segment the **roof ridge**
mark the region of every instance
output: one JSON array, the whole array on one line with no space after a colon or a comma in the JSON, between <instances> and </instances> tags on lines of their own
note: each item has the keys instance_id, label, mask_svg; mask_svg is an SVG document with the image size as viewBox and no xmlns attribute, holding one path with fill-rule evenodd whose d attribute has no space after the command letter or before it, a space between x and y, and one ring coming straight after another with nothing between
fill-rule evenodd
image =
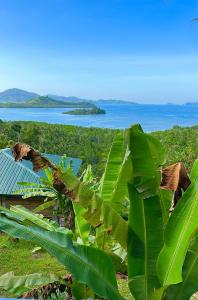
<instances>
[{"instance_id":1,"label":"roof ridge","mask_svg":"<svg viewBox=\"0 0 198 300\"><path fill-rule=\"evenodd\" d=\"M27 170L35 176L37 176L40 180L40 176L34 171L27 167L19 161L20 162L15 162L20 164L20 168L21 167L26 170ZM8 157L14 161L14 159L10 154L5 151L4 152L4 154ZM6 148L6 149L10 149L11 148ZM3 151L4 150L5 150L4 148Z\"/></svg>"}]
</instances>

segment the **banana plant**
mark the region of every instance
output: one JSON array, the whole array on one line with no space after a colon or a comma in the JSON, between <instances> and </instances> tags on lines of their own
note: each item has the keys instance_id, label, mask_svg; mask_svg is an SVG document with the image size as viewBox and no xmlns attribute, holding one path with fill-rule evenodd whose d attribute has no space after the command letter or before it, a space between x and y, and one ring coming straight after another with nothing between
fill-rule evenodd
<instances>
[{"instance_id":1,"label":"banana plant","mask_svg":"<svg viewBox=\"0 0 198 300\"><path fill-rule=\"evenodd\" d=\"M61 184L63 193L70 193L72 201L82 207L81 216L92 226L103 226L112 237L127 251L128 269L128 281L129 291L135 300L188 300L194 292L198 291L198 174L198 160L194 165L190 177L190 186L182 194L174 209L170 214L169 210L173 194L161 188L162 174L162 169L165 162L165 155L164 150L158 141L149 134L145 134L138 124L128 130L124 155L118 154L125 158L117 160L123 163L116 165L116 156L112 150L108 163L112 163L112 178L111 174L111 168L106 168L100 195L78 179L68 170L54 170L56 178L58 177ZM70 271L76 280L90 287L95 294L106 299L124 299L118 292L114 266L108 254L96 248L75 243L67 233L52 231L42 226L32 217L33 223L28 216L28 222L20 211L14 210L6 211L2 209L0 215L0 230L13 236L33 241L53 255ZM123 201L123 194L119 192L120 189L126 191L130 206L127 221L122 217L118 208ZM34 164L34 157L39 157L38 152L34 153L30 147L26 147L27 151L26 155ZM122 186L112 180L119 172ZM40 157L42 164L53 167L50 163ZM117 196L114 198L110 192L112 186ZM120 166L125 166L123 170L131 170L128 172L120 172ZM120 136L116 143L119 143ZM17 157L21 157L19 152Z\"/></svg>"},{"instance_id":2,"label":"banana plant","mask_svg":"<svg viewBox=\"0 0 198 300\"><path fill-rule=\"evenodd\" d=\"M35 209L35 212L40 212L47 209L51 208L53 212L58 220L63 220L64 225L71 229L74 227L73 220L72 215L73 217L73 206L71 202L69 197L61 193L54 187L53 182L53 174L48 166L45 170L45 177L40 177L40 183L28 182L19 182L17 183L23 187L18 190L14 191L14 194L24 195L21 197L24 199L41 196L45 198L44 203L39 206ZM72 170L72 164L66 164L67 159L66 155L63 155L60 162L59 166L57 166L61 171L68 170Z\"/></svg>"},{"instance_id":3,"label":"banana plant","mask_svg":"<svg viewBox=\"0 0 198 300\"><path fill-rule=\"evenodd\" d=\"M71 211L71 204L72 206L72 210L75 214L75 231L76 237L80 243L89 244L89 238L90 226L83 217L85 210L77 203L71 203L70 199L62 193L57 190L53 185L53 176L52 172L49 168L46 168L45 171L46 178L40 178L41 184L30 182L18 182L23 188L15 191L14 194L23 194L22 198L25 199L41 196L45 197L44 203L35 208L34 211L36 213L42 213L42 211L53 208L55 208L54 212L58 218L66 213ZM80 180L94 190L98 190L98 186L99 184L93 174L91 165L88 166L81 175ZM70 170L71 173L73 173L72 169L72 165L68 166L65 162L67 157L63 156L61 160L59 168L63 172L66 170ZM68 216L66 214L65 218L67 223Z\"/></svg>"},{"instance_id":4,"label":"banana plant","mask_svg":"<svg viewBox=\"0 0 198 300\"><path fill-rule=\"evenodd\" d=\"M40 223L40 218L33 213L26 214L24 220L19 220L19 218L24 217L24 214L19 211L9 212L9 218L5 210L0 209L0 230L12 236L33 242L49 252L52 255L70 271L78 282L88 285L95 293L101 297L113 300L123 300L123 297L119 293L116 280L114 266L109 256L104 252L96 248L80 245L72 241L71 237L68 233L57 230L51 230L43 225L45 221L44 219L41 227ZM46 226L48 226L48 222L46 221Z\"/></svg>"}]
</instances>

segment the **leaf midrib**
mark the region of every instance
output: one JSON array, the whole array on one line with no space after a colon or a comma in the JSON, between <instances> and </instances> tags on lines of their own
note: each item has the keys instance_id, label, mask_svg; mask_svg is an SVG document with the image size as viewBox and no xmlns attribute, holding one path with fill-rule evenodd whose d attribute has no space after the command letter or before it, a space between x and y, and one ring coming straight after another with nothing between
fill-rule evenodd
<instances>
[{"instance_id":1,"label":"leaf midrib","mask_svg":"<svg viewBox=\"0 0 198 300\"><path fill-rule=\"evenodd\" d=\"M145 200L141 199L142 212L143 218L143 222L144 238L144 296L145 300L147 300L147 288L148 290L147 280L148 276L147 271L147 262L148 258L147 247L147 236L146 225L145 216L144 201Z\"/></svg>"}]
</instances>

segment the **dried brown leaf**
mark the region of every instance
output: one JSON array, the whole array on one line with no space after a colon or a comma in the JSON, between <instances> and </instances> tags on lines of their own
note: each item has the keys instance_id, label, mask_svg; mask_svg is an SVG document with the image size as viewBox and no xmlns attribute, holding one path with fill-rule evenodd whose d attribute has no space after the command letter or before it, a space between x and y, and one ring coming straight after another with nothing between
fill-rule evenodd
<instances>
[{"instance_id":1,"label":"dried brown leaf","mask_svg":"<svg viewBox=\"0 0 198 300\"><path fill-rule=\"evenodd\" d=\"M22 143L16 143L13 147L12 152L15 159L15 161L19 161L26 158L31 148L29 145Z\"/></svg>"},{"instance_id":2,"label":"dried brown leaf","mask_svg":"<svg viewBox=\"0 0 198 300\"><path fill-rule=\"evenodd\" d=\"M174 192L173 202L172 206L172 210L176 205L182 195L182 191L186 191L189 186L191 182L183 163L179 162L179 163L174 164L167 167L162 170L162 177L161 188L166 190L170 190Z\"/></svg>"},{"instance_id":3,"label":"dried brown leaf","mask_svg":"<svg viewBox=\"0 0 198 300\"><path fill-rule=\"evenodd\" d=\"M52 169L53 179L53 187L59 192L74 200L75 196L74 192L68 190L66 186L62 180L60 178L59 174L58 169L55 164L54 164L38 152L28 145L22 143L18 143L13 147L12 151L15 161L19 161L23 159L29 160L32 162L33 166L33 170L36 172L45 168L49 167Z\"/></svg>"},{"instance_id":4,"label":"dried brown leaf","mask_svg":"<svg viewBox=\"0 0 198 300\"><path fill-rule=\"evenodd\" d=\"M45 168L49 167L57 170L56 166L46 158L36 151L31 147L29 145L22 143L18 143L16 144L15 144L12 150L13 155L15 159L15 161L19 161L23 159L30 160L32 160L31 161L33 165L33 170L36 172Z\"/></svg>"}]
</instances>

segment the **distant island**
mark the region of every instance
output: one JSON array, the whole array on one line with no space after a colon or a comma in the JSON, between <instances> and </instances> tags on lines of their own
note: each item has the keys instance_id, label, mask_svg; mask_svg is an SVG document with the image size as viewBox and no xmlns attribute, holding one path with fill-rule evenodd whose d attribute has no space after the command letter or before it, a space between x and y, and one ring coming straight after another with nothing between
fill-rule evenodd
<instances>
[{"instance_id":1,"label":"distant island","mask_svg":"<svg viewBox=\"0 0 198 300\"><path fill-rule=\"evenodd\" d=\"M71 108L96 108L96 107L94 104L86 102L66 102L55 100L47 96L39 96L39 97L28 100L24 102L4 102L0 103L0 109L1 107L6 108L56 108L60 107Z\"/></svg>"},{"instance_id":2,"label":"distant island","mask_svg":"<svg viewBox=\"0 0 198 300\"><path fill-rule=\"evenodd\" d=\"M94 106L106 104L117 104L115 105L123 104L138 105L138 103L130 101L113 99L104 99L94 100L76 97L74 96L60 96L52 94L49 94L42 96L38 94L33 92L29 92L21 89L16 88L12 88L4 91L0 92L0 107L30 107L30 105L31 104L26 102L29 100L36 99L43 97L54 100L58 101L60 107L60 102L68 103L66 104L68 105L64 107L81 107L82 103L85 108L84 103L86 103L94 105ZM16 103L22 105L20 106L16 106ZM52 103L50 104L55 105L55 101L53 104ZM76 105L80 103L80 106ZM31 107L35 107L36 106L31 106ZM8 103L7 105L4 103ZM43 108L43 103L42 106ZM72 106L71 105L72 102Z\"/></svg>"},{"instance_id":3,"label":"distant island","mask_svg":"<svg viewBox=\"0 0 198 300\"><path fill-rule=\"evenodd\" d=\"M123 100L109 99L100 99L95 101L93 101L97 104L116 104L120 105L121 104L138 105L140 104L135 102Z\"/></svg>"},{"instance_id":4,"label":"distant island","mask_svg":"<svg viewBox=\"0 0 198 300\"><path fill-rule=\"evenodd\" d=\"M102 114L106 114L106 111L103 109L96 107L95 108L89 109L77 109L65 112L63 112L63 114L76 115L93 115Z\"/></svg>"},{"instance_id":5,"label":"distant island","mask_svg":"<svg viewBox=\"0 0 198 300\"><path fill-rule=\"evenodd\" d=\"M131 106L141 105L140 103L132 101L119 99L103 99L93 100L84 98L80 98L75 96L65 96L50 94L40 95L34 92L30 92L22 89L15 88L11 88L0 92L0 107L7 108L34 108L32 107L39 108L45 108L49 107L54 108L59 107L72 108L76 108L76 109L80 108L84 109L97 107L101 105L133 105ZM181 105L193 106L197 106L198 102L188 102ZM169 102L165 105L176 105L178 104Z\"/></svg>"},{"instance_id":6,"label":"distant island","mask_svg":"<svg viewBox=\"0 0 198 300\"><path fill-rule=\"evenodd\" d=\"M188 102L186 103L184 104L186 105L198 105L198 102Z\"/></svg>"}]
</instances>

